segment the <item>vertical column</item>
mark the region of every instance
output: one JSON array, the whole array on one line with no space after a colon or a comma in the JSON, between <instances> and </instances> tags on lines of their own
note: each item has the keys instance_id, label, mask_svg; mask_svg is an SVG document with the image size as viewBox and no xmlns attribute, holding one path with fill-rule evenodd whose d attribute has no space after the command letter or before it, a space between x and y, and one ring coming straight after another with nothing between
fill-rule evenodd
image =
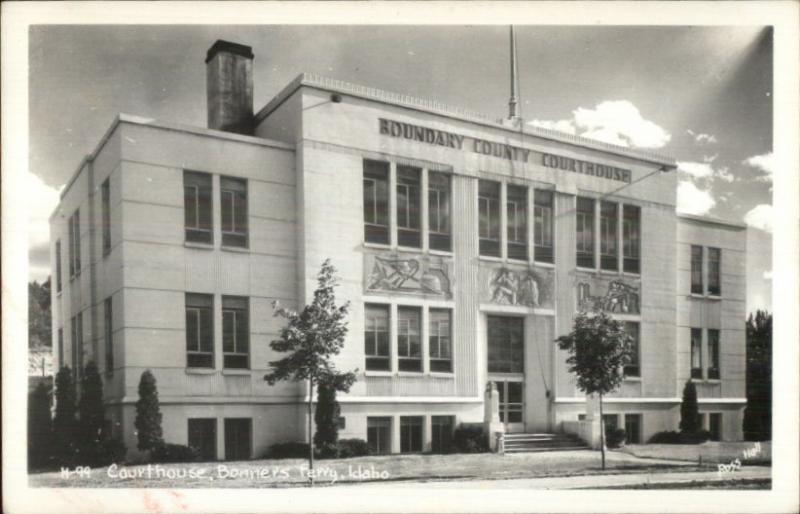
<instances>
[{"instance_id":1,"label":"vertical column","mask_svg":"<svg viewBox=\"0 0 800 514\"><path fill-rule=\"evenodd\" d=\"M400 438L400 420L399 416L391 416L391 453L400 453L401 449Z\"/></svg>"},{"instance_id":2,"label":"vertical column","mask_svg":"<svg viewBox=\"0 0 800 514\"><path fill-rule=\"evenodd\" d=\"M389 333L390 341L389 339L390 349L390 372L397 372L399 368L398 363L397 341L398 311L397 304L393 301L390 305Z\"/></svg>"},{"instance_id":3,"label":"vertical column","mask_svg":"<svg viewBox=\"0 0 800 514\"><path fill-rule=\"evenodd\" d=\"M432 415L424 415L423 418L423 451L428 452L432 451Z\"/></svg>"},{"instance_id":4,"label":"vertical column","mask_svg":"<svg viewBox=\"0 0 800 514\"><path fill-rule=\"evenodd\" d=\"M535 189L532 187L527 187L527 193L526 219L527 225L527 244L528 260L529 264L533 264L535 259L534 254L535 247L534 242L534 226L535 218L534 211Z\"/></svg>"},{"instance_id":5,"label":"vertical column","mask_svg":"<svg viewBox=\"0 0 800 514\"><path fill-rule=\"evenodd\" d=\"M624 213L622 203L616 203L617 221L617 261L619 274L622 274L624 270L623 246L624 242L623 225L623 217Z\"/></svg>"},{"instance_id":6,"label":"vertical column","mask_svg":"<svg viewBox=\"0 0 800 514\"><path fill-rule=\"evenodd\" d=\"M500 214L500 234L501 257L503 260L507 259L507 185L505 181L500 181L500 204L499 208Z\"/></svg>"},{"instance_id":7,"label":"vertical column","mask_svg":"<svg viewBox=\"0 0 800 514\"><path fill-rule=\"evenodd\" d=\"M600 220L601 210L600 206L601 202L600 198L595 198L594 203L594 219L593 221L594 225L593 244L594 250L593 254L594 260L594 269L599 271L600 267L601 239L601 232L600 234L601 224Z\"/></svg>"},{"instance_id":8,"label":"vertical column","mask_svg":"<svg viewBox=\"0 0 800 514\"><path fill-rule=\"evenodd\" d=\"M393 160L390 164L389 189L389 196L390 242L391 248L396 248L398 243L397 232L397 209L396 205L397 177L397 166Z\"/></svg>"},{"instance_id":9,"label":"vertical column","mask_svg":"<svg viewBox=\"0 0 800 514\"><path fill-rule=\"evenodd\" d=\"M218 460L225 460L225 449L224 426L224 418L219 418L215 418L216 428L216 451ZM188 420L187 423L187 428L188 426Z\"/></svg>"},{"instance_id":10,"label":"vertical column","mask_svg":"<svg viewBox=\"0 0 800 514\"><path fill-rule=\"evenodd\" d=\"M222 236L221 219L221 200L219 192L220 190L220 176L217 174L212 174L212 219L213 227L212 227L214 247L218 249L221 245ZM217 280L219 277L215 277Z\"/></svg>"},{"instance_id":11,"label":"vertical column","mask_svg":"<svg viewBox=\"0 0 800 514\"><path fill-rule=\"evenodd\" d=\"M421 343L420 347L423 369L423 373L428 374L430 371L429 348L429 309L427 305L420 307L421 312L420 343Z\"/></svg>"},{"instance_id":12,"label":"vertical column","mask_svg":"<svg viewBox=\"0 0 800 514\"><path fill-rule=\"evenodd\" d=\"M427 252L429 248L429 240L428 236L429 224L429 213L428 190L429 177L427 168L422 168L421 171L420 214L421 243L421 247L424 252Z\"/></svg>"}]
</instances>

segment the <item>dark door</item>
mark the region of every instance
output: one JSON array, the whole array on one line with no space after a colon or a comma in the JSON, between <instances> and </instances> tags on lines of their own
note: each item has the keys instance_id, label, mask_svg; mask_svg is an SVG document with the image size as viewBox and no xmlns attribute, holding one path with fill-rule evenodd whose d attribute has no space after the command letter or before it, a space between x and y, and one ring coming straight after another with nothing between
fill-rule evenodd
<instances>
[{"instance_id":1,"label":"dark door","mask_svg":"<svg viewBox=\"0 0 800 514\"><path fill-rule=\"evenodd\" d=\"M246 460L251 458L252 422L251 418L225 418L225 460Z\"/></svg>"},{"instance_id":2,"label":"dark door","mask_svg":"<svg viewBox=\"0 0 800 514\"><path fill-rule=\"evenodd\" d=\"M202 418L198 419L188 419L188 445L198 450L202 461L216 460L217 456L216 431L216 426L217 420L214 418Z\"/></svg>"}]
</instances>

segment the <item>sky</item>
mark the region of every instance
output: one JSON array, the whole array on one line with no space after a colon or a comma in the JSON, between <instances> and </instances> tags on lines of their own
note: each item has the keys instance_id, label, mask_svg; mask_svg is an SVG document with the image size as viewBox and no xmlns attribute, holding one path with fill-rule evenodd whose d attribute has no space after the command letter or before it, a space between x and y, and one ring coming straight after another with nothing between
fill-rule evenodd
<instances>
[{"instance_id":1,"label":"sky","mask_svg":"<svg viewBox=\"0 0 800 514\"><path fill-rule=\"evenodd\" d=\"M338 79L463 107L499 119L507 116L509 93L508 26L178 26L174 25L124 26L38 25L29 31L30 170L28 187L33 209L29 229L30 280L43 280L49 273L47 219L58 201L58 191L72 175L83 157L92 151L118 112L198 126L206 126L205 51L219 38L253 46L256 111L301 72L312 72ZM625 146L645 149L673 157L678 163L678 211L748 224L747 309L771 308L772 188L772 72L773 44L772 29L762 27L548 26L516 26L521 114L525 122Z\"/></svg>"}]
</instances>

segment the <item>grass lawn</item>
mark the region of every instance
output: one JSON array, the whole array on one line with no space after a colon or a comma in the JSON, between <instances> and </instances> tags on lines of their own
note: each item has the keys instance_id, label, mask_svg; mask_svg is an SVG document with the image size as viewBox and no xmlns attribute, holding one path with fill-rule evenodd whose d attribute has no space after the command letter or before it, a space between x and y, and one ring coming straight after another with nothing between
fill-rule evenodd
<instances>
[{"instance_id":1,"label":"grass lawn","mask_svg":"<svg viewBox=\"0 0 800 514\"><path fill-rule=\"evenodd\" d=\"M759 442L760 448L756 455L745 457L745 451L756 448L756 442L708 442L695 445L687 444L659 444L627 445L619 451L640 457L689 461L697 463L702 458L702 463L729 464L738 458L742 465L771 465L771 442Z\"/></svg>"},{"instance_id":2,"label":"grass lawn","mask_svg":"<svg viewBox=\"0 0 800 514\"><path fill-rule=\"evenodd\" d=\"M551 452L502 456L495 454L407 455L378 456L317 461L314 468L318 473L316 482L320 485L388 480L433 480L530 478L556 476L594 475L601 472L599 451ZM299 459L224 462L125 466L92 469L90 473L65 477L59 472L31 474L29 481L32 487L89 487L93 488L126 487L190 488L203 487L247 488L258 487L291 487L308 483L307 461ZM665 460L643 459L621 452L607 452L607 473L631 473L653 471L684 471L702 469L692 464Z\"/></svg>"}]
</instances>

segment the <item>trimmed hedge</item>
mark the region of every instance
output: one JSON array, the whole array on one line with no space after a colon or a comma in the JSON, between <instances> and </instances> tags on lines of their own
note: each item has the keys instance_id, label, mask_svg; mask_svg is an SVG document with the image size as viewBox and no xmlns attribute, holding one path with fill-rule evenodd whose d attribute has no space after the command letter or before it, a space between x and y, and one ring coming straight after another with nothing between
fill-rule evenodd
<instances>
[{"instance_id":1,"label":"trimmed hedge","mask_svg":"<svg viewBox=\"0 0 800 514\"><path fill-rule=\"evenodd\" d=\"M621 428L614 428L616 429L609 430L606 434L606 443L609 448L619 448L623 446L626 441L627 437L626 431Z\"/></svg>"},{"instance_id":2,"label":"trimmed hedge","mask_svg":"<svg viewBox=\"0 0 800 514\"><path fill-rule=\"evenodd\" d=\"M339 440L337 444L338 448L338 458L345 458L365 456L372 454L366 440L355 438L351 439L345 439Z\"/></svg>"},{"instance_id":3,"label":"trimmed hedge","mask_svg":"<svg viewBox=\"0 0 800 514\"><path fill-rule=\"evenodd\" d=\"M339 440L336 445L326 444L321 447L315 447L315 458L322 459L337 458L345 458L371 455L367 442L362 439L353 438ZM308 458L308 444L303 442L287 442L285 443L278 443L271 445L265 455L265 458L275 459Z\"/></svg>"},{"instance_id":4,"label":"trimmed hedge","mask_svg":"<svg viewBox=\"0 0 800 514\"><path fill-rule=\"evenodd\" d=\"M481 453L489 451L487 436L482 425L478 424L465 424L461 423L455 430L453 436L453 448L455 453Z\"/></svg>"},{"instance_id":5,"label":"trimmed hedge","mask_svg":"<svg viewBox=\"0 0 800 514\"><path fill-rule=\"evenodd\" d=\"M710 440L712 436L710 432L703 430L696 432L687 432L665 431L659 432L653 435L648 441L649 444L699 444Z\"/></svg>"},{"instance_id":6,"label":"trimmed hedge","mask_svg":"<svg viewBox=\"0 0 800 514\"><path fill-rule=\"evenodd\" d=\"M150 457L150 461L156 463L169 463L192 462L196 462L200 460L200 455L197 449L189 446L169 443L161 443L151 450Z\"/></svg>"}]
</instances>

